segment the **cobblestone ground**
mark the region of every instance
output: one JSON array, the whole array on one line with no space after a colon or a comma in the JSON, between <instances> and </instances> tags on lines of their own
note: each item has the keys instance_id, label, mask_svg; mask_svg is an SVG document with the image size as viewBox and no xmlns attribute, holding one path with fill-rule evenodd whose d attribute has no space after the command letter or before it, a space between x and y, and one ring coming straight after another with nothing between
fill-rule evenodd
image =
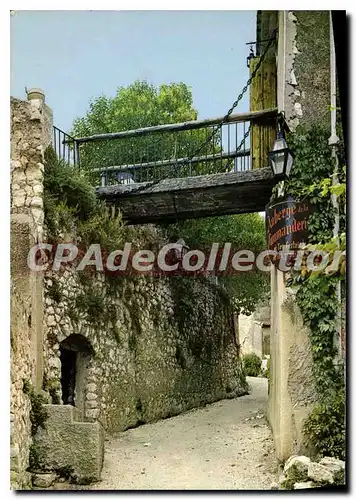
<instances>
[{"instance_id":1,"label":"cobblestone ground","mask_svg":"<svg viewBox=\"0 0 356 500\"><path fill-rule=\"evenodd\" d=\"M278 479L278 469L271 433L265 418L267 406L267 378L247 378L252 392L249 395L230 400L223 400L199 409L192 410L181 415L126 431L106 441L105 458L101 481L85 489L106 490L163 490L167 489L204 490L261 490L270 489L270 484Z\"/></svg>"}]
</instances>

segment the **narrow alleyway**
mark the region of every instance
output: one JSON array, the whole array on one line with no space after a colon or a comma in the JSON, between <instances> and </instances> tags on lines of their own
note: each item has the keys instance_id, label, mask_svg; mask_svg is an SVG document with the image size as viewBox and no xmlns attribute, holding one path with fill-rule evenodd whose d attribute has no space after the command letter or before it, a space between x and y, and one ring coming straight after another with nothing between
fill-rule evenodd
<instances>
[{"instance_id":1,"label":"narrow alleyway","mask_svg":"<svg viewBox=\"0 0 356 500\"><path fill-rule=\"evenodd\" d=\"M142 490L175 489L242 489L269 489L271 483L277 479L277 462L275 457L271 433L265 418L267 406L267 378L247 378L252 391L249 395L230 400L223 400L199 409L192 410L181 415L126 431L106 441L105 459L101 482L92 485L89 489Z\"/></svg>"}]
</instances>

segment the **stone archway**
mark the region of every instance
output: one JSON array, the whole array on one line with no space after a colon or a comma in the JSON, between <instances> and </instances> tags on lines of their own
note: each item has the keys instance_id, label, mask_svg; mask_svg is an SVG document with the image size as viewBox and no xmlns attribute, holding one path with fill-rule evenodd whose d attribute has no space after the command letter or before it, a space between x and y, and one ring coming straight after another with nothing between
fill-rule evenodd
<instances>
[{"instance_id":1,"label":"stone archway","mask_svg":"<svg viewBox=\"0 0 356 500\"><path fill-rule=\"evenodd\" d=\"M60 343L61 377L62 399L64 404L70 404L85 412L85 398L87 374L88 367L90 360L94 353L93 349L89 341L83 335L77 334L72 334Z\"/></svg>"}]
</instances>

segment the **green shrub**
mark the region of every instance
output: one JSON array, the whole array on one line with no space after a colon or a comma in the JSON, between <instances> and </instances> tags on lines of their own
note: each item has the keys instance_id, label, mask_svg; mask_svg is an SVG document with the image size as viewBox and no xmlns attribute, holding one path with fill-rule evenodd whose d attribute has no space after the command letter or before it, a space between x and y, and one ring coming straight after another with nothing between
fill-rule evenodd
<instances>
[{"instance_id":1,"label":"green shrub","mask_svg":"<svg viewBox=\"0 0 356 500\"><path fill-rule=\"evenodd\" d=\"M262 361L260 357L254 353L250 353L252 354L248 354L243 357L243 363L244 369L246 376L250 376L255 377L259 375L260 374Z\"/></svg>"},{"instance_id":2,"label":"green shrub","mask_svg":"<svg viewBox=\"0 0 356 500\"><path fill-rule=\"evenodd\" d=\"M124 244L127 239L128 233L127 227L125 226L120 213L113 217L104 203L98 203L95 211L91 213L90 217L83 220L79 220L77 226L77 233L84 245L89 246L94 243L100 244L103 252L110 252L119 248Z\"/></svg>"},{"instance_id":3,"label":"green shrub","mask_svg":"<svg viewBox=\"0 0 356 500\"><path fill-rule=\"evenodd\" d=\"M103 251L109 252L120 247L126 241L132 241L128 238L129 228L123 223L120 211L114 217L105 203L97 200L94 188L87 173L83 170L78 169L57 158L52 147L48 147L45 153L44 198L44 206L45 220L49 239L58 242L62 233L76 234L83 245L87 247L94 243L100 244Z\"/></svg>"},{"instance_id":4,"label":"green shrub","mask_svg":"<svg viewBox=\"0 0 356 500\"><path fill-rule=\"evenodd\" d=\"M76 309L77 310L85 312L87 314L90 321L95 324L100 324L104 319L109 317L106 310L105 305L105 300L104 296L99 293L95 289L91 288L86 288L85 293L77 296L75 303Z\"/></svg>"},{"instance_id":5,"label":"green shrub","mask_svg":"<svg viewBox=\"0 0 356 500\"><path fill-rule=\"evenodd\" d=\"M43 405L47 402L42 394L36 393L32 385L28 380L24 380L23 385L23 391L30 399L31 407L30 411L31 431L32 436L35 436L39 427L45 428L45 422L48 417L48 414Z\"/></svg>"},{"instance_id":6,"label":"green shrub","mask_svg":"<svg viewBox=\"0 0 356 500\"><path fill-rule=\"evenodd\" d=\"M287 476L287 477L280 485L281 489L286 490L294 490L294 484L298 482L304 482L308 481L308 475L306 472L302 472L294 465L292 465L288 471Z\"/></svg>"},{"instance_id":7,"label":"green shrub","mask_svg":"<svg viewBox=\"0 0 356 500\"><path fill-rule=\"evenodd\" d=\"M57 158L56 153L50 145L45 152L44 198L45 204L45 213L52 209L54 204L58 210L59 201L64 203L71 212L77 217L81 219L85 219L95 210L97 203L95 192L87 176L84 171L72 166Z\"/></svg>"},{"instance_id":8,"label":"green shrub","mask_svg":"<svg viewBox=\"0 0 356 500\"><path fill-rule=\"evenodd\" d=\"M345 461L346 446L345 435L346 401L346 397L344 388L341 389L325 396L315 406L305 422L304 427L304 431L317 453L323 456L331 456Z\"/></svg>"}]
</instances>

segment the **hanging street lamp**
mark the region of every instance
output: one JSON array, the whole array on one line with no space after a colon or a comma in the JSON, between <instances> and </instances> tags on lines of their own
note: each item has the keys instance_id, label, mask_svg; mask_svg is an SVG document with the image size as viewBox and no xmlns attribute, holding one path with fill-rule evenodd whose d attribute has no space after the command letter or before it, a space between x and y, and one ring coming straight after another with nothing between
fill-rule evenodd
<instances>
[{"instance_id":1,"label":"hanging street lamp","mask_svg":"<svg viewBox=\"0 0 356 500\"><path fill-rule=\"evenodd\" d=\"M269 159L269 163L271 167L273 173L276 179L282 180L289 177L293 164L293 155L286 142L283 132L280 129L277 133L277 138L274 144L273 150L268 153Z\"/></svg>"}]
</instances>

